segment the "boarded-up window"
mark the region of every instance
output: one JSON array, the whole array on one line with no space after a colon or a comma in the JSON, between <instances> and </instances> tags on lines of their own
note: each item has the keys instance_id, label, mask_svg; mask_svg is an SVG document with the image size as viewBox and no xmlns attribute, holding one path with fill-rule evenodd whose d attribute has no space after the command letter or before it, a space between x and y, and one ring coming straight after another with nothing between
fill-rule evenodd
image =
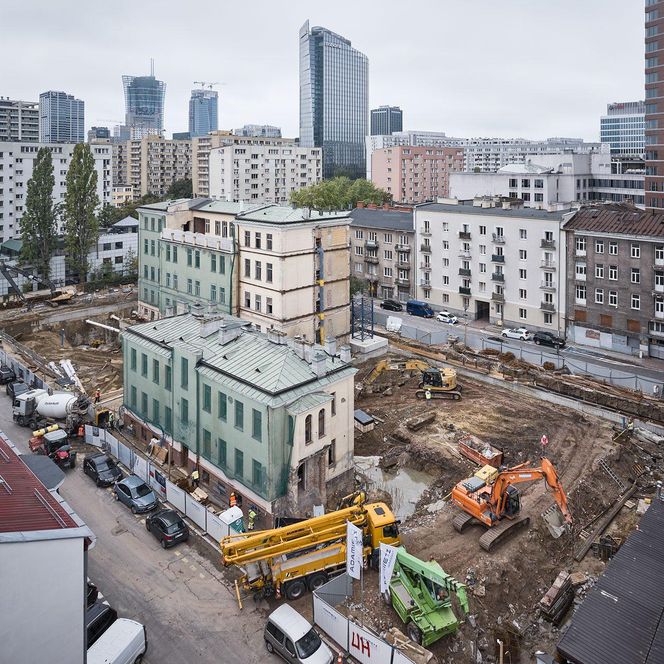
<instances>
[{"instance_id":1,"label":"boarded-up window","mask_svg":"<svg viewBox=\"0 0 664 664\"><path fill-rule=\"evenodd\" d=\"M612 327L612 316L608 315L600 315L600 325L604 327Z\"/></svg>"},{"instance_id":2,"label":"boarded-up window","mask_svg":"<svg viewBox=\"0 0 664 664\"><path fill-rule=\"evenodd\" d=\"M627 330L631 332L639 333L640 331L640 325L639 321L630 319L628 319L627 322Z\"/></svg>"},{"instance_id":3,"label":"boarded-up window","mask_svg":"<svg viewBox=\"0 0 664 664\"><path fill-rule=\"evenodd\" d=\"M588 313L584 310L575 310L575 320L579 322L585 322L587 319L586 314Z\"/></svg>"}]
</instances>

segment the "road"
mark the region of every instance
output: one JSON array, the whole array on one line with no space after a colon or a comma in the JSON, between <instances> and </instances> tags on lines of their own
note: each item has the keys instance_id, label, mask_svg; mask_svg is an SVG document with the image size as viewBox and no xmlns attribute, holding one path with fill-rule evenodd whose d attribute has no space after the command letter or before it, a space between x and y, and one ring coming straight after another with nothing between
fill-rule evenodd
<instances>
[{"instance_id":1,"label":"road","mask_svg":"<svg viewBox=\"0 0 664 664\"><path fill-rule=\"evenodd\" d=\"M111 490L98 488L82 471L82 459L80 455L75 469L66 471L66 479L59 491L96 535L96 546L88 553L88 574L120 616L135 619L146 625L149 644L145 664L188 664L195 663L260 664L271 658L265 653L262 635L266 612L256 608L251 600L239 611L230 584L209 558L215 559L218 554L201 541L183 544L163 551L157 541L145 528L145 517L134 516L129 509L114 500ZM14 424L11 417L10 402L2 390L0 397L0 428L22 452L28 452L27 440L29 431Z\"/></svg>"}]
</instances>

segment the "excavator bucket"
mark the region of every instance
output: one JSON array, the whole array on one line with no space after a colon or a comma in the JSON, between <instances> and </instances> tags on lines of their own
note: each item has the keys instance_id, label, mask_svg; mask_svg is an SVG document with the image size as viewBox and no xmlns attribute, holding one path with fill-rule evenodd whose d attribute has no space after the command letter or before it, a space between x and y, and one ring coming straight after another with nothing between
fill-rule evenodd
<instances>
[{"instance_id":1,"label":"excavator bucket","mask_svg":"<svg viewBox=\"0 0 664 664\"><path fill-rule=\"evenodd\" d=\"M546 524L549 531L554 539L558 538L568 531L569 526L565 521L563 514L558 505L555 503L542 513L542 517Z\"/></svg>"}]
</instances>

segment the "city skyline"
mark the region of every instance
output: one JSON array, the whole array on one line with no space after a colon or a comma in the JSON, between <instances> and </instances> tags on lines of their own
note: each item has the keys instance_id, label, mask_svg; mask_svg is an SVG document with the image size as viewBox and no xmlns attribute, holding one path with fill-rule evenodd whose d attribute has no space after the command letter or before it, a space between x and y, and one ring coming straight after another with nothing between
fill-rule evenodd
<instances>
[{"instance_id":1,"label":"city skyline","mask_svg":"<svg viewBox=\"0 0 664 664\"><path fill-rule=\"evenodd\" d=\"M38 6L45 21L31 28L26 51L26 35L21 31L38 5L33 0L4 9L5 37L0 44L0 76L5 96L34 102L44 89L64 89L86 102L86 130L93 125L111 126L125 116L121 80L122 74L149 72L149 58L155 58L155 74L168 88L164 123L167 134L188 129L188 100L195 80L221 81L217 89L224 100L224 129L249 123L280 125L285 136L298 135L298 30L305 19L343 35L370 59L369 105L374 108L384 104L400 105L407 117L407 128L445 131L448 135L541 138L560 135L598 140L600 116L611 101L643 97L642 12L641 3L625 3L614 0L589 0L581 4L564 0L552 6L530 6L511 0L499 4L481 1L467 6L452 2L416 4L411 11L423 19L406 33L395 33L394 13L387 8L377 16L370 8L346 2L334 7L311 7L302 1L282 7L259 1L261 22L256 25L252 48L247 53L242 33L206 42L193 29L183 30L178 26L189 19L188 9L146 2L145 10L150 16L150 29L161 35L158 41L146 39L141 22L131 23L131 4L120 0L111 15L90 9L78 22L69 20L78 5L68 0L59 8ZM197 16L205 14L210 25L222 20L225 9L210 2L197 3ZM26 55L17 67L10 54L19 46ZM635 46L616 52L617 41ZM50 40L58 33L57 56ZM507 32L513 24L521 27L516 35ZM42 33L41 24L54 27ZM505 25L504 36L495 26ZM399 12L397 3L387 4Z\"/></svg>"}]
</instances>

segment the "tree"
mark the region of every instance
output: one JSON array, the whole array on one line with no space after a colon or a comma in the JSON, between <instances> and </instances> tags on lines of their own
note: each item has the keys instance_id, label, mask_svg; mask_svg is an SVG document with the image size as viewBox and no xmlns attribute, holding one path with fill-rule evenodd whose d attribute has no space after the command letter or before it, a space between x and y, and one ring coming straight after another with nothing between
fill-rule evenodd
<instances>
[{"instance_id":1,"label":"tree","mask_svg":"<svg viewBox=\"0 0 664 664\"><path fill-rule=\"evenodd\" d=\"M390 195L386 192L365 179L352 180L347 177L335 177L304 188L292 193L290 199L293 204L298 207L306 207L319 210L341 210L353 208L359 203L381 205L391 200Z\"/></svg>"},{"instance_id":2,"label":"tree","mask_svg":"<svg viewBox=\"0 0 664 664\"><path fill-rule=\"evenodd\" d=\"M21 263L31 263L36 267L40 275L48 279L50 275L50 260L56 248L57 240L57 230L56 223L59 209L53 201L54 176L51 153L48 148L40 148L37 154L32 175L28 183L25 210L20 222L21 235L23 241L20 256Z\"/></svg>"},{"instance_id":3,"label":"tree","mask_svg":"<svg viewBox=\"0 0 664 664\"><path fill-rule=\"evenodd\" d=\"M99 203L97 192L97 173L94 167L94 160L88 144L77 144L74 149L73 155L66 179L66 188L64 209L65 223L65 246L70 265L79 275L82 280L86 281L88 270L88 254L97 240L99 233L99 223L95 213Z\"/></svg>"},{"instance_id":4,"label":"tree","mask_svg":"<svg viewBox=\"0 0 664 664\"><path fill-rule=\"evenodd\" d=\"M169 188L166 195L166 199L193 198L193 184L191 179L181 179L173 182Z\"/></svg>"},{"instance_id":5,"label":"tree","mask_svg":"<svg viewBox=\"0 0 664 664\"><path fill-rule=\"evenodd\" d=\"M102 206L102 207L98 214L99 227L104 229L108 228L125 216L118 218L117 213L118 208L117 208L107 203Z\"/></svg>"},{"instance_id":6,"label":"tree","mask_svg":"<svg viewBox=\"0 0 664 664\"><path fill-rule=\"evenodd\" d=\"M365 279L351 275L350 278L350 293L351 297L356 294L359 294L368 290L368 283Z\"/></svg>"}]
</instances>

